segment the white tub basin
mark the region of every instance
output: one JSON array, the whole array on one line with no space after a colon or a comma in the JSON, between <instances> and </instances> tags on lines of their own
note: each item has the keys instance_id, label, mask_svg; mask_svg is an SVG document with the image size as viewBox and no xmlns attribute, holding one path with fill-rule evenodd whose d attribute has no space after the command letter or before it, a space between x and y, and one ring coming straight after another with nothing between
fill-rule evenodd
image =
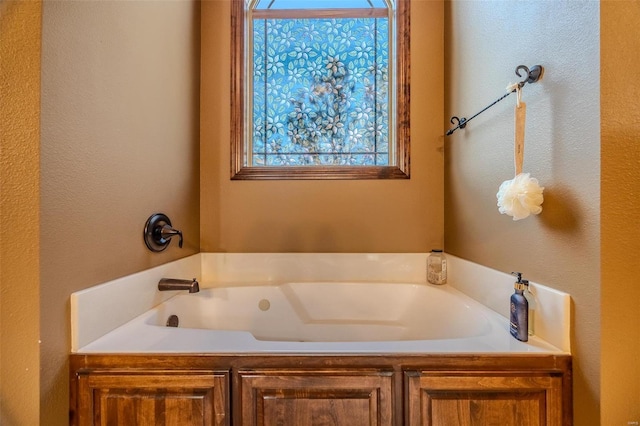
<instances>
[{"instance_id":1,"label":"white tub basin","mask_svg":"<svg viewBox=\"0 0 640 426\"><path fill-rule=\"evenodd\" d=\"M289 283L278 285L226 287L206 289L197 294L180 294L157 307L153 315L146 319L148 325L165 326L170 315L178 315L180 328L245 331L251 333L255 339L269 341L335 342L427 340L473 337L489 333L491 329L488 319L478 304L473 304L453 292L449 288L415 284L391 283Z\"/></svg>"}]
</instances>

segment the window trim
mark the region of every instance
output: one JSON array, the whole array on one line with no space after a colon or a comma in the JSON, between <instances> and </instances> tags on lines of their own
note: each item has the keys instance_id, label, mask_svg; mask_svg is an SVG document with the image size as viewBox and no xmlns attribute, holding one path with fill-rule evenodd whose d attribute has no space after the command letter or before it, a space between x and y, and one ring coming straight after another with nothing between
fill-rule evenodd
<instances>
[{"instance_id":1,"label":"window trim","mask_svg":"<svg viewBox=\"0 0 640 426\"><path fill-rule=\"evenodd\" d=\"M329 179L408 179L410 175L410 26L410 0L396 0L396 64L395 71L396 75L395 164L386 166L250 166L245 164L245 134L246 130L245 115L245 32L245 0L232 0L231 23L232 32L231 43L231 180L238 180Z\"/></svg>"}]
</instances>

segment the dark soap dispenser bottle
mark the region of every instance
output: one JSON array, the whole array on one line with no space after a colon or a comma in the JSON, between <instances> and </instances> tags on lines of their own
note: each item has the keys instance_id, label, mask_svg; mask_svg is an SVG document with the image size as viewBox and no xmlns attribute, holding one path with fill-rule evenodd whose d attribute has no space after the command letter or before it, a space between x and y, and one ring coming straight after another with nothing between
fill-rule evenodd
<instances>
[{"instance_id":1,"label":"dark soap dispenser bottle","mask_svg":"<svg viewBox=\"0 0 640 426\"><path fill-rule=\"evenodd\" d=\"M526 286L522 279L522 274L519 272L511 272L518 278L514 285L515 291L510 300L510 332L516 339L524 342L528 341L528 302L524 294Z\"/></svg>"}]
</instances>

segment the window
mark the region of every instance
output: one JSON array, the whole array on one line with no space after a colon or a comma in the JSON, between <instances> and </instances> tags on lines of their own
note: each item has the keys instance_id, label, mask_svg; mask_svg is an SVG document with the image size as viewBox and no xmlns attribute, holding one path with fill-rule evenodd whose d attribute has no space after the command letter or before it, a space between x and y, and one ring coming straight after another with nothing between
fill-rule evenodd
<instances>
[{"instance_id":1,"label":"window","mask_svg":"<svg viewBox=\"0 0 640 426\"><path fill-rule=\"evenodd\" d=\"M234 0L232 6L232 149L231 175L233 179L329 179L409 178L409 39L409 0Z\"/></svg>"}]
</instances>

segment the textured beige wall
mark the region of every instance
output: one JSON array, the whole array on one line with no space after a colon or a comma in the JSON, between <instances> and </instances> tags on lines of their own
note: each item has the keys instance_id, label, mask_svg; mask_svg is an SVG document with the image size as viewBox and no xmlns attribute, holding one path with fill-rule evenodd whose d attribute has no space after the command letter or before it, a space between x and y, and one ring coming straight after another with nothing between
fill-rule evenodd
<instances>
[{"instance_id":1,"label":"textured beige wall","mask_svg":"<svg viewBox=\"0 0 640 426\"><path fill-rule=\"evenodd\" d=\"M443 3L434 1L412 1L411 56L411 180L315 181L230 181L229 90L230 1L211 1L203 3L202 16L201 193L201 245L203 251L226 252L422 252L442 245L443 235L443 160L441 130L443 107Z\"/></svg>"},{"instance_id":2,"label":"textured beige wall","mask_svg":"<svg viewBox=\"0 0 640 426\"><path fill-rule=\"evenodd\" d=\"M640 1L603 1L601 5L601 150L602 175L601 194L601 331L602 356L601 361L602 425L625 425L640 421L640 311L638 305L640 298L640 211L640 81L636 78L629 78L629 70L640 69Z\"/></svg>"},{"instance_id":3,"label":"textured beige wall","mask_svg":"<svg viewBox=\"0 0 640 426\"><path fill-rule=\"evenodd\" d=\"M52 1L43 3L42 48L41 243L41 418L49 425L67 425L68 390L67 361L69 346L69 295L74 291L194 253L199 252L199 124L199 3L192 1ZM156 211L167 213L175 226L184 232L185 244L181 251L174 242L161 255L147 251L142 239L142 231L147 217Z\"/></svg>"},{"instance_id":4,"label":"textured beige wall","mask_svg":"<svg viewBox=\"0 0 640 426\"><path fill-rule=\"evenodd\" d=\"M0 3L0 291L0 425L37 425L39 421L39 263L39 173L40 51L40 35L41 1L5 1Z\"/></svg>"},{"instance_id":5,"label":"textured beige wall","mask_svg":"<svg viewBox=\"0 0 640 426\"><path fill-rule=\"evenodd\" d=\"M521 271L530 279L570 293L573 301L574 407L576 425L592 425L599 416L600 348L600 209L600 164L599 3L590 1L562 2L514 1L490 2L451 1L446 4L446 89L445 116L470 116L503 94L508 83L519 80L514 71L517 65L544 65L546 72L541 82L525 86L523 97L527 105L524 169L540 180L545 198L542 215L515 222L509 217L498 213L495 194L502 181L513 178L513 129L515 97L511 96L469 123L465 130L458 131L446 140L445 189L445 249L453 254L504 272Z\"/></svg>"}]
</instances>

